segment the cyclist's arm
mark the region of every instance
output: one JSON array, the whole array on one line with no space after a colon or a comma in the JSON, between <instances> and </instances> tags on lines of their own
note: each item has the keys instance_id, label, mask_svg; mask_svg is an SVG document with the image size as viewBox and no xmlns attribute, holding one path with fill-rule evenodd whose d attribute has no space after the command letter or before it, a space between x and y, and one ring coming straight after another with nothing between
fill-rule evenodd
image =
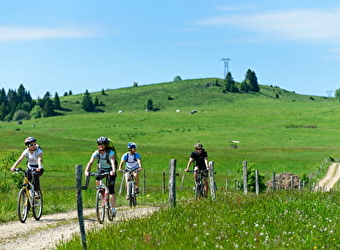
<instances>
[{"instance_id":1,"label":"cyclist's arm","mask_svg":"<svg viewBox=\"0 0 340 250\"><path fill-rule=\"evenodd\" d=\"M84 172L85 176L88 176L90 171L91 171L91 167L95 159L94 157L91 157L90 161L88 163Z\"/></svg>"},{"instance_id":2,"label":"cyclist's arm","mask_svg":"<svg viewBox=\"0 0 340 250\"><path fill-rule=\"evenodd\" d=\"M190 167L194 160L193 158L190 158L187 164L187 166L185 170L187 172L188 172Z\"/></svg>"},{"instance_id":3,"label":"cyclist's arm","mask_svg":"<svg viewBox=\"0 0 340 250\"><path fill-rule=\"evenodd\" d=\"M124 157L122 157L122 158L119 165L118 170L120 172L122 172L122 167L125 162L124 158L123 160Z\"/></svg>"},{"instance_id":4,"label":"cyclist's arm","mask_svg":"<svg viewBox=\"0 0 340 250\"><path fill-rule=\"evenodd\" d=\"M138 171L142 171L142 165L141 158L137 158L136 161L137 159L138 167L139 165Z\"/></svg>"},{"instance_id":5,"label":"cyclist's arm","mask_svg":"<svg viewBox=\"0 0 340 250\"><path fill-rule=\"evenodd\" d=\"M110 158L111 165L112 167L112 171L110 172L113 172L109 174L112 175L116 172L116 168L115 159L116 158L115 155L112 155Z\"/></svg>"},{"instance_id":6,"label":"cyclist's arm","mask_svg":"<svg viewBox=\"0 0 340 250\"><path fill-rule=\"evenodd\" d=\"M20 164L25 157L25 154L23 153L14 164L11 168L12 169L10 170L14 172L16 167Z\"/></svg>"},{"instance_id":7,"label":"cyclist's arm","mask_svg":"<svg viewBox=\"0 0 340 250\"><path fill-rule=\"evenodd\" d=\"M38 168L35 170L39 172L43 167L42 162L42 157L43 153L39 153L38 156Z\"/></svg>"},{"instance_id":8,"label":"cyclist's arm","mask_svg":"<svg viewBox=\"0 0 340 250\"><path fill-rule=\"evenodd\" d=\"M208 157L205 157L204 159L207 169L208 170L209 170Z\"/></svg>"}]
</instances>

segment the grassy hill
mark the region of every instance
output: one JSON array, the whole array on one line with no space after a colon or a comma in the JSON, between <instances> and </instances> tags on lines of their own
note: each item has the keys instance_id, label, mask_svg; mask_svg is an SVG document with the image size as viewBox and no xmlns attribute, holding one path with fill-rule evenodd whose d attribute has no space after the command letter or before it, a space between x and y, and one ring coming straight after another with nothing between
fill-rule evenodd
<instances>
[{"instance_id":1,"label":"grassy hill","mask_svg":"<svg viewBox=\"0 0 340 250\"><path fill-rule=\"evenodd\" d=\"M284 101L297 101L301 102L316 101L316 102L334 100L333 98L329 98L314 96L301 95L276 87L261 85L261 93L241 93L237 94L227 93L222 93L224 84L222 79L216 78L207 78L205 79L198 79L186 80L156 84L110 90L105 90L105 95L100 91L91 94L92 99L98 98L99 102L104 104L104 106L99 106L98 110L109 112L118 112L119 110L128 111L136 111L145 110L146 102L149 98L153 100L154 108L161 111L168 110L174 110L181 109L187 111L198 108L207 107L224 106L239 100L249 100L268 99ZM61 111L62 114L75 113L82 113L81 105L83 94L61 97L61 106L68 111Z\"/></svg>"}]
</instances>

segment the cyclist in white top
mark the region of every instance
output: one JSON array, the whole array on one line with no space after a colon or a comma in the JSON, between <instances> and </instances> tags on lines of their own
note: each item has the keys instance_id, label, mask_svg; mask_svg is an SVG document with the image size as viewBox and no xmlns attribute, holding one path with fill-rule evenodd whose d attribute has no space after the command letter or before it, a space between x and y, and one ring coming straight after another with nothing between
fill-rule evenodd
<instances>
[{"instance_id":1,"label":"cyclist in white top","mask_svg":"<svg viewBox=\"0 0 340 250\"><path fill-rule=\"evenodd\" d=\"M16 168L26 157L27 161L27 170L32 173L27 175L29 181L32 181L32 176L33 174L34 182L34 187L35 191L41 190L40 189L40 181L39 177L43 175L44 171L43 165L42 164L43 152L41 148L37 144L37 139L33 137L27 137L24 141L26 148L18 159L14 164L11 169L11 171L15 171Z\"/></svg>"},{"instance_id":2,"label":"cyclist in white top","mask_svg":"<svg viewBox=\"0 0 340 250\"><path fill-rule=\"evenodd\" d=\"M129 151L124 154L121 159L118 170L119 172L123 172L122 168L124 163L126 164L125 169L131 171L132 171L136 170L134 174L134 177L136 189L136 193L139 193L139 183L138 172L143 170L142 169L141 155L135 151L138 149L136 144L132 142L127 143L127 147ZM127 184L127 179L129 178L125 178L126 180L126 186Z\"/></svg>"}]
</instances>

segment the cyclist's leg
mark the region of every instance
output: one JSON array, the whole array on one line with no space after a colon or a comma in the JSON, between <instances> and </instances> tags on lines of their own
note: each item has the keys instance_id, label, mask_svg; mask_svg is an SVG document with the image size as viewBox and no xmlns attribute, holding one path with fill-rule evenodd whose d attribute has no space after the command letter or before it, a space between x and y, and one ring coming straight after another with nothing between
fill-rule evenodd
<instances>
[{"instance_id":1,"label":"cyclist's leg","mask_svg":"<svg viewBox=\"0 0 340 250\"><path fill-rule=\"evenodd\" d=\"M126 190L127 194L126 192L126 198L128 201L129 197L129 192L128 194L129 190L129 186L127 185L129 185L128 180L129 182L129 174L127 171L125 174L125 178Z\"/></svg>"},{"instance_id":2,"label":"cyclist's leg","mask_svg":"<svg viewBox=\"0 0 340 250\"><path fill-rule=\"evenodd\" d=\"M208 191L209 189L207 177L205 177L207 176L203 177L204 189L204 194L206 198L208 195Z\"/></svg>"},{"instance_id":3,"label":"cyclist's leg","mask_svg":"<svg viewBox=\"0 0 340 250\"><path fill-rule=\"evenodd\" d=\"M116 206L116 202L115 189L116 175L117 174L108 176L108 181L109 185L108 183L109 192L111 200L111 204L114 209Z\"/></svg>"},{"instance_id":4,"label":"cyclist's leg","mask_svg":"<svg viewBox=\"0 0 340 250\"><path fill-rule=\"evenodd\" d=\"M42 176L44 172L44 169L40 169L40 171L38 172L34 171L36 172L33 172L34 183L34 187L35 191L40 191L40 176Z\"/></svg>"},{"instance_id":5,"label":"cyclist's leg","mask_svg":"<svg viewBox=\"0 0 340 250\"><path fill-rule=\"evenodd\" d=\"M198 181L197 180L197 172L199 169L196 165L194 168L194 182Z\"/></svg>"},{"instance_id":6,"label":"cyclist's leg","mask_svg":"<svg viewBox=\"0 0 340 250\"><path fill-rule=\"evenodd\" d=\"M135 172L134 175L134 179L135 183L136 193L139 193L139 179L138 172Z\"/></svg>"}]
</instances>

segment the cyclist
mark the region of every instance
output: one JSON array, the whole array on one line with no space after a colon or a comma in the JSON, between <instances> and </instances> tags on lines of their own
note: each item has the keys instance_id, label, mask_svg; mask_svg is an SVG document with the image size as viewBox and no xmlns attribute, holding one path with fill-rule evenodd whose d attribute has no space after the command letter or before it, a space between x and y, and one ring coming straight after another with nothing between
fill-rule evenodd
<instances>
[{"instance_id":1,"label":"cyclist","mask_svg":"<svg viewBox=\"0 0 340 250\"><path fill-rule=\"evenodd\" d=\"M84 174L87 176L90 174L91 168L93 164L96 159L98 160L97 167L97 172L98 174L106 172L111 172L108 176L108 186L112 207L112 211L115 216L116 214L116 199L115 192L116 170L116 153L113 147L109 147L109 142L110 142L108 138L102 136L97 139L98 150L94 151L86 167ZM99 186L102 177L97 175L96 180L96 185Z\"/></svg>"},{"instance_id":2,"label":"cyclist","mask_svg":"<svg viewBox=\"0 0 340 250\"><path fill-rule=\"evenodd\" d=\"M185 171L188 172L191 165L191 164L195 162L194 169L194 171L201 170L206 170L206 171L202 173L203 178L204 188L205 197L207 197L208 193L208 182L207 180L209 167L208 164L208 155L203 146L201 143L196 143L194 147L195 151L194 150L191 154L188 162ZM196 183L197 177L197 172L194 172L194 180Z\"/></svg>"},{"instance_id":3,"label":"cyclist","mask_svg":"<svg viewBox=\"0 0 340 250\"><path fill-rule=\"evenodd\" d=\"M139 191L139 186L138 171L142 171L142 167L141 156L140 154L136 152L137 148L137 145L133 142L129 142L127 145L128 152L125 153L122 157L120 162L118 172L123 172L122 168L124 163L126 163L126 167L125 169L130 171L137 170L134 174L134 177L136 189L136 192L138 195ZM126 185L128 185L128 178L124 178L126 179ZM126 196L127 200L130 196Z\"/></svg>"},{"instance_id":4,"label":"cyclist","mask_svg":"<svg viewBox=\"0 0 340 250\"><path fill-rule=\"evenodd\" d=\"M40 191L40 176L42 176L44 172L44 169L42 163L43 156L43 152L41 148L37 144L37 139L33 137L27 137L24 141L26 148L18 159L14 164L11 169L11 171L15 171L16 168L23 160L25 157L27 160L27 169L29 172L28 176L27 176L30 182L32 181L32 177L33 175L34 183L33 183L35 191Z\"/></svg>"}]
</instances>

